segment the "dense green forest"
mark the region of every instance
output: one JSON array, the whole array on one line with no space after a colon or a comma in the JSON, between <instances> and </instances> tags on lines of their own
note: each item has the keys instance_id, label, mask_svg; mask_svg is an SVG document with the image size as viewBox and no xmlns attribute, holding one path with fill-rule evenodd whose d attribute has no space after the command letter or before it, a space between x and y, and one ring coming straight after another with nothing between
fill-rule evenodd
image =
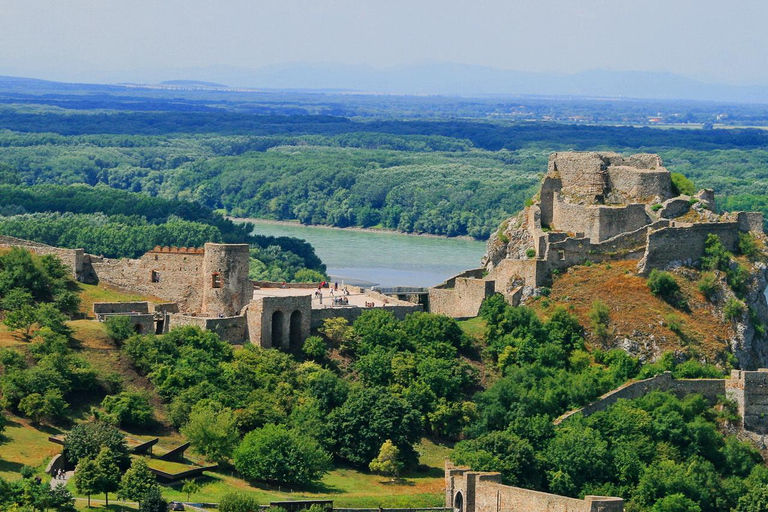
<instances>
[{"instance_id":1,"label":"dense green forest","mask_svg":"<svg viewBox=\"0 0 768 512\"><path fill-rule=\"evenodd\" d=\"M102 185L175 201L190 201L208 207L199 219L191 212L179 216L185 220L213 223L210 210L220 210L237 217L254 217L338 226L378 227L408 232L486 238L534 193L551 150L600 150L660 152L669 170L690 176L699 187L711 187L724 198L723 206L768 210L758 195L768 191L768 132L754 129L707 130L642 128L469 120L360 120L330 116L256 115L242 112L178 111L99 111L7 106L0 110L0 182L12 185L75 184ZM100 199L78 196L89 204L88 211L128 215L144 207L101 201L101 209L94 208ZM15 200L29 213L40 209L16 193ZM57 201L51 193L42 203L57 208ZM229 232L221 231L225 240L232 238ZM79 212L71 203L67 211Z\"/></svg>"}]
</instances>

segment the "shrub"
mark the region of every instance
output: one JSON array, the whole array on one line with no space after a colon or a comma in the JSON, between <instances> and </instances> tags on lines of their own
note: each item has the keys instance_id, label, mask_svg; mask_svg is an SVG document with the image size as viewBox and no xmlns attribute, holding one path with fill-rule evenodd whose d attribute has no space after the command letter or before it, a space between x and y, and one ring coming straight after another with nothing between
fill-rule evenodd
<instances>
[{"instance_id":1,"label":"shrub","mask_svg":"<svg viewBox=\"0 0 768 512\"><path fill-rule=\"evenodd\" d=\"M723 309L723 313L726 320L732 321L738 319L742 317L746 311L746 306L743 302L739 300L734 298L730 298L726 303Z\"/></svg>"},{"instance_id":2,"label":"shrub","mask_svg":"<svg viewBox=\"0 0 768 512\"><path fill-rule=\"evenodd\" d=\"M222 462L229 458L238 442L239 438L234 415L230 409L219 410L211 406L200 403L191 409L188 423L180 430L198 452L217 462Z\"/></svg>"},{"instance_id":3,"label":"shrub","mask_svg":"<svg viewBox=\"0 0 768 512\"><path fill-rule=\"evenodd\" d=\"M702 259L702 267L707 270L715 270L728 271L731 258L731 254L728 252L718 236L710 233L705 242L705 253Z\"/></svg>"},{"instance_id":4,"label":"shrub","mask_svg":"<svg viewBox=\"0 0 768 512\"><path fill-rule=\"evenodd\" d=\"M122 342L134 334L133 328L131 320L128 316L120 315L108 317L104 323L107 333L112 340L117 344Z\"/></svg>"},{"instance_id":5,"label":"shrub","mask_svg":"<svg viewBox=\"0 0 768 512\"><path fill-rule=\"evenodd\" d=\"M662 206L664 205L658 203L651 206L652 211L657 211L664 207Z\"/></svg>"},{"instance_id":6,"label":"shrub","mask_svg":"<svg viewBox=\"0 0 768 512\"><path fill-rule=\"evenodd\" d=\"M303 351L306 356L316 361L320 361L324 359L326 355L326 348L325 341L321 338L317 336L310 336L305 341L303 345Z\"/></svg>"},{"instance_id":7,"label":"shrub","mask_svg":"<svg viewBox=\"0 0 768 512\"><path fill-rule=\"evenodd\" d=\"M673 275L668 272L653 269L647 281L647 285L653 294L661 298L670 304L680 306L684 305L684 301L681 295L679 285Z\"/></svg>"},{"instance_id":8,"label":"shrub","mask_svg":"<svg viewBox=\"0 0 768 512\"><path fill-rule=\"evenodd\" d=\"M105 413L103 419L117 426L131 425L142 427L147 425L152 421L153 415L153 411L147 393L126 391L115 395L108 395L103 399L101 406Z\"/></svg>"},{"instance_id":9,"label":"shrub","mask_svg":"<svg viewBox=\"0 0 768 512\"><path fill-rule=\"evenodd\" d=\"M220 512L252 512L260 510L258 500L254 497L250 495L242 493L228 493L223 496L219 504L219 508Z\"/></svg>"},{"instance_id":10,"label":"shrub","mask_svg":"<svg viewBox=\"0 0 768 512\"><path fill-rule=\"evenodd\" d=\"M590 322L594 335L602 341L606 341L608 334L608 329L607 329L610 319L610 311L608 307L605 303L598 299L598 300L593 301L589 314Z\"/></svg>"},{"instance_id":11,"label":"shrub","mask_svg":"<svg viewBox=\"0 0 768 512\"><path fill-rule=\"evenodd\" d=\"M526 250L526 254L527 258L533 258L536 256L536 252L535 249L531 248L529 248Z\"/></svg>"},{"instance_id":12,"label":"shrub","mask_svg":"<svg viewBox=\"0 0 768 512\"><path fill-rule=\"evenodd\" d=\"M682 174L680 173L671 173L672 190L673 194L678 195L693 195L695 192L695 186L693 182Z\"/></svg>"},{"instance_id":13,"label":"shrub","mask_svg":"<svg viewBox=\"0 0 768 512\"><path fill-rule=\"evenodd\" d=\"M670 330L675 333L679 335L682 333L682 320L677 315L673 314L669 314L664 317L665 322Z\"/></svg>"},{"instance_id":14,"label":"shrub","mask_svg":"<svg viewBox=\"0 0 768 512\"><path fill-rule=\"evenodd\" d=\"M551 293L551 288L544 286L538 288L538 291L540 295L545 297L549 297Z\"/></svg>"},{"instance_id":15,"label":"shrub","mask_svg":"<svg viewBox=\"0 0 768 512\"><path fill-rule=\"evenodd\" d=\"M706 272L701 275L700 281L699 279L698 284L698 288L701 293L709 300L710 300L714 297L718 290L718 284L717 279L714 273L710 272Z\"/></svg>"},{"instance_id":16,"label":"shrub","mask_svg":"<svg viewBox=\"0 0 768 512\"><path fill-rule=\"evenodd\" d=\"M750 233L739 233L739 249L740 253L750 258L755 258L758 254L758 249L756 240L754 236Z\"/></svg>"}]
</instances>

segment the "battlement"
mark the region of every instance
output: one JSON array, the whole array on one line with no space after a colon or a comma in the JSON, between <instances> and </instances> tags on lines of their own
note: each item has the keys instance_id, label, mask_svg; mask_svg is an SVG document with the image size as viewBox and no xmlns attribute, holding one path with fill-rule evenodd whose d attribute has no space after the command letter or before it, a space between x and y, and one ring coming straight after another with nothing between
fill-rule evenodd
<instances>
[{"instance_id":1,"label":"battlement","mask_svg":"<svg viewBox=\"0 0 768 512\"><path fill-rule=\"evenodd\" d=\"M146 254L157 254L161 253L172 254L180 254L201 255L205 255L205 249L201 248L183 247L156 246Z\"/></svg>"}]
</instances>

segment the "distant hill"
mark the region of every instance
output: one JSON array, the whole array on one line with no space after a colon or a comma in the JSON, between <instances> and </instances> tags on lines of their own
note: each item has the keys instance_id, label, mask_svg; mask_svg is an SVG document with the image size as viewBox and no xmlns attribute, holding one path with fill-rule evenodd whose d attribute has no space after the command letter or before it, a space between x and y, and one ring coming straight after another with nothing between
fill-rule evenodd
<instances>
[{"instance_id":1,"label":"distant hill","mask_svg":"<svg viewBox=\"0 0 768 512\"><path fill-rule=\"evenodd\" d=\"M228 86L223 84L211 82L192 80L169 80L167 81L163 81L158 85L176 86L187 87L197 87L195 86L203 87L228 88Z\"/></svg>"}]
</instances>

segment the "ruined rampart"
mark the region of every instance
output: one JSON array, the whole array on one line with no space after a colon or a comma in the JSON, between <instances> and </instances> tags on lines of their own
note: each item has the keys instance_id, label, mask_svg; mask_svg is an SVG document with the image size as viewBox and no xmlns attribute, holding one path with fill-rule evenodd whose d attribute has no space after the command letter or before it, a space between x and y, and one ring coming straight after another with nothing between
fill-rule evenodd
<instances>
[{"instance_id":1,"label":"ruined rampart","mask_svg":"<svg viewBox=\"0 0 768 512\"><path fill-rule=\"evenodd\" d=\"M168 319L169 326L174 327L192 325L215 333L223 340L235 344L241 344L248 341L248 328L245 316L239 316L215 318L168 313L166 318Z\"/></svg>"},{"instance_id":2,"label":"ruined rampart","mask_svg":"<svg viewBox=\"0 0 768 512\"><path fill-rule=\"evenodd\" d=\"M469 318L477 316L482 302L485 298L495 293L495 283L489 280L465 277L454 277L439 287L431 288L429 292L429 305L431 313L442 314L456 318ZM448 287L449 282L453 283L453 287Z\"/></svg>"},{"instance_id":3,"label":"ruined rampart","mask_svg":"<svg viewBox=\"0 0 768 512\"><path fill-rule=\"evenodd\" d=\"M156 296L162 299L179 303L180 310L190 313L200 312L202 307L203 277L203 249L158 247L137 259L104 259L91 264L98 280L137 293Z\"/></svg>"},{"instance_id":4,"label":"ruined rampart","mask_svg":"<svg viewBox=\"0 0 768 512\"><path fill-rule=\"evenodd\" d=\"M665 268L675 263L689 266L698 264L704 252L706 240L709 234L716 234L728 251L735 251L738 247L739 222L730 222L702 223L681 225L674 222L668 227L649 232L647 237L646 252L637 267L642 275L654 268Z\"/></svg>"},{"instance_id":5,"label":"ruined rampart","mask_svg":"<svg viewBox=\"0 0 768 512\"><path fill-rule=\"evenodd\" d=\"M742 419L742 425L745 430L763 435L768 434L768 369L761 369L757 371L732 370L730 379L726 382L726 396L737 403L739 415Z\"/></svg>"},{"instance_id":6,"label":"ruined rampart","mask_svg":"<svg viewBox=\"0 0 768 512\"><path fill-rule=\"evenodd\" d=\"M0 247L20 247L40 255L53 255L59 258L63 264L71 269L73 278L81 282L86 281L84 269L84 258L85 254L83 249L67 249L55 247L40 243L8 236L0 236Z\"/></svg>"},{"instance_id":7,"label":"ruined rampart","mask_svg":"<svg viewBox=\"0 0 768 512\"><path fill-rule=\"evenodd\" d=\"M625 399L629 400L639 398L653 391L663 391L672 393L681 398L690 394L700 394L712 404L716 403L719 397L726 395L726 379L673 379L671 372L665 372L650 378L628 383L603 395L595 401L580 409L570 411L557 418L553 423L558 424L575 414L579 413L586 416L605 410L620 399Z\"/></svg>"}]
</instances>

